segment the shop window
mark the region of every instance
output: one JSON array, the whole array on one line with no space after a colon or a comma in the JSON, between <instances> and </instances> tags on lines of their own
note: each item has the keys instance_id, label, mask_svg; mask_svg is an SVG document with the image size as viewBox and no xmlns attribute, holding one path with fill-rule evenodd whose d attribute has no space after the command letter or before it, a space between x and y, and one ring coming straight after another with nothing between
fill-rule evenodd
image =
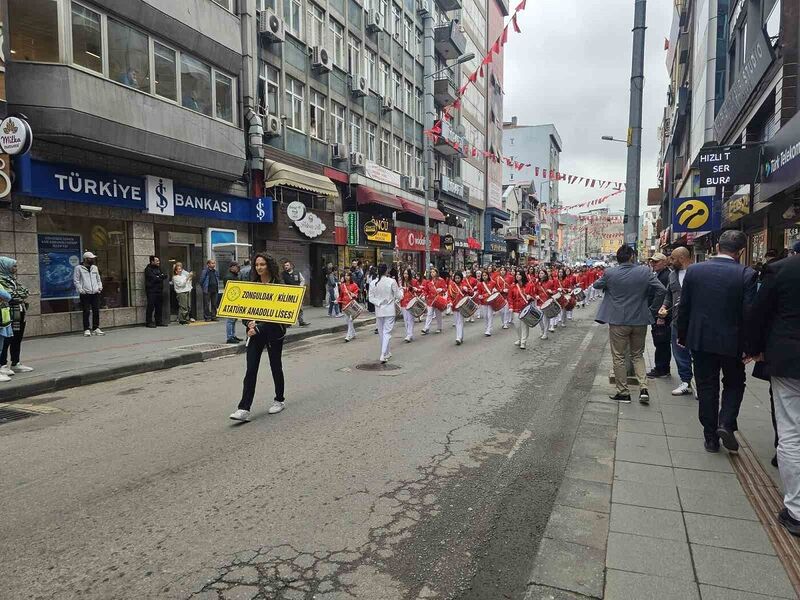
<instances>
[{"instance_id":1,"label":"shop window","mask_svg":"<svg viewBox=\"0 0 800 600\"><path fill-rule=\"evenodd\" d=\"M133 88L148 92L150 88L150 75L148 37L144 34L113 19L108 19L107 27L108 31L109 76L113 80Z\"/></svg>"},{"instance_id":2,"label":"shop window","mask_svg":"<svg viewBox=\"0 0 800 600\"><path fill-rule=\"evenodd\" d=\"M215 71L215 92L216 114L217 118L221 119L233 124L233 82L231 78Z\"/></svg>"},{"instance_id":3,"label":"shop window","mask_svg":"<svg viewBox=\"0 0 800 600\"><path fill-rule=\"evenodd\" d=\"M102 40L101 27L101 15L98 13L76 3L72 3L71 9L72 31L72 41L73 63L102 74L103 72Z\"/></svg>"},{"instance_id":4,"label":"shop window","mask_svg":"<svg viewBox=\"0 0 800 600\"><path fill-rule=\"evenodd\" d=\"M211 97L211 68L193 57L182 54L180 59L181 73L182 105L187 108L200 112L211 117L212 102Z\"/></svg>"},{"instance_id":5,"label":"shop window","mask_svg":"<svg viewBox=\"0 0 800 600\"><path fill-rule=\"evenodd\" d=\"M10 47L11 59L15 60L30 61L55 62L59 61L58 16L58 5L57 0L10 0L8 5L10 24Z\"/></svg>"}]
</instances>

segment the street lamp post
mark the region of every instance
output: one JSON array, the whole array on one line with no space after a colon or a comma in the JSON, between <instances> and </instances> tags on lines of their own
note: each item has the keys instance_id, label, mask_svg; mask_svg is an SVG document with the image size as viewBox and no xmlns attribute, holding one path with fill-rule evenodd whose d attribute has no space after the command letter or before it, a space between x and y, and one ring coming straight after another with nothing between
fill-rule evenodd
<instances>
[{"instance_id":1,"label":"street lamp post","mask_svg":"<svg viewBox=\"0 0 800 600\"><path fill-rule=\"evenodd\" d=\"M624 225L625 243L634 248L638 248L641 161L642 113L644 77L644 64L646 21L646 0L635 0L633 38L631 83L630 88L629 136L630 143L628 147Z\"/></svg>"}]
</instances>

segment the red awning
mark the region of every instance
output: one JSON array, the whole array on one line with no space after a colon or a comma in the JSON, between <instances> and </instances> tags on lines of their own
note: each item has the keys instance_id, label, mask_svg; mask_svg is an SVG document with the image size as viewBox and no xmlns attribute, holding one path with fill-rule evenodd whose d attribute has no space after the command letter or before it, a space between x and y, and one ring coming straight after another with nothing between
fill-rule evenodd
<instances>
[{"instance_id":1,"label":"red awning","mask_svg":"<svg viewBox=\"0 0 800 600\"><path fill-rule=\"evenodd\" d=\"M370 188L359 185L356 190L356 200L358 205L371 204L379 204L400 211L404 210L403 204L400 199L396 196L379 192Z\"/></svg>"},{"instance_id":2,"label":"red awning","mask_svg":"<svg viewBox=\"0 0 800 600\"><path fill-rule=\"evenodd\" d=\"M481 245L480 243L477 239L470 237L467 238L467 243L469 248L472 249L481 250Z\"/></svg>"},{"instance_id":3,"label":"red awning","mask_svg":"<svg viewBox=\"0 0 800 600\"><path fill-rule=\"evenodd\" d=\"M402 204L402 210L419 216L424 216L424 206L407 200L401 200ZM429 219L443 222L445 219L445 215L437 208L430 205L428 211Z\"/></svg>"}]
</instances>

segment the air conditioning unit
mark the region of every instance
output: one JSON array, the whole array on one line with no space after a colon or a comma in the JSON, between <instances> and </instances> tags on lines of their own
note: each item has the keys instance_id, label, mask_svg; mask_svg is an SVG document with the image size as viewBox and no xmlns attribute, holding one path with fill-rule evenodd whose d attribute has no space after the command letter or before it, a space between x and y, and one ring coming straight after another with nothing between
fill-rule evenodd
<instances>
[{"instance_id":1,"label":"air conditioning unit","mask_svg":"<svg viewBox=\"0 0 800 600\"><path fill-rule=\"evenodd\" d=\"M319 70L321 72L328 72L331 70L332 64L331 56L325 48L321 46L315 46L312 50L312 68Z\"/></svg>"},{"instance_id":2,"label":"air conditioning unit","mask_svg":"<svg viewBox=\"0 0 800 600\"><path fill-rule=\"evenodd\" d=\"M285 42L285 29L283 19L276 14L276 12L270 9L259 11L258 18L258 28L259 34L265 37L272 42Z\"/></svg>"},{"instance_id":3,"label":"air conditioning unit","mask_svg":"<svg viewBox=\"0 0 800 600\"><path fill-rule=\"evenodd\" d=\"M365 167L365 157L363 153L357 152L353 152L350 156L350 160L352 168L361 167Z\"/></svg>"},{"instance_id":4,"label":"air conditioning unit","mask_svg":"<svg viewBox=\"0 0 800 600\"><path fill-rule=\"evenodd\" d=\"M339 143L335 143L331 145L332 155L332 160L336 161L340 161L347 160L348 156L347 148L346 144Z\"/></svg>"},{"instance_id":5,"label":"air conditioning unit","mask_svg":"<svg viewBox=\"0 0 800 600\"><path fill-rule=\"evenodd\" d=\"M383 96L382 101L381 107L384 112L387 112L393 110L394 106L392 98L388 96Z\"/></svg>"},{"instance_id":6,"label":"air conditioning unit","mask_svg":"<svg viewBox=\"0 0 800 600\"><path fill-rule=\"evenodd\" d=\"M353 75L351 79L351 91L353 95L357 97L361 97L366 96L367 92L367 82L365 76Z\"/></svg>"},{"instance_id":7,"label":"air conditioning unit","mask_svg":"<svg viewBox=\"0 0 800 600\"><path fill-rule=\"evenodd\" d=\"M268 137L276 137L281 135L281 123L279 118L273 115L267 115L265 119L264 126L264 135Z\"/></svg>"},{"instance_id":8,"label":"air conditioning unit","mask_svg":"<svg viewBox=\"0 0 800 600\"><path fill-rule=\"evenodd\" d=\"M368 13L367 18L367 22L366 27L368 31L374 32L378 32L383 30L383 15L377 10L372 9Z\"/></svg>"},{"instance_id":9,"label":"air conditioning unit","mask_svg":"<svg viewBox=\"0 0 800 600\"><path fill-rule=\"evenodd\" d=\"M417 13L423 15L427 15L431 13L431 0L417 0Z\"/></svg>"},{"instance_id":10,"label":"air conditioning unit","mask_svg":"<svg viewBox=\"0 0 800 600\"><path fill-rule=\"evenodd\" d=\"M417 176L411 178L409 187L411 192L425 193L426 187L425 177Z\"/></svg>"}]
</instances>

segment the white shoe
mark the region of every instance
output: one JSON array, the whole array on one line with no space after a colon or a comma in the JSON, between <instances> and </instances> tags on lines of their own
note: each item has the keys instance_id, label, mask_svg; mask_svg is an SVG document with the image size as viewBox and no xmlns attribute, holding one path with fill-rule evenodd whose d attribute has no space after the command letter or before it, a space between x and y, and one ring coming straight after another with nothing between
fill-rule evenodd
<instances>
[{"instance_id":1,"label":"white shoe","mask_svg":"<svg viewBox=\"0 0 800 600\"><path fill-rule=\"evenodd\" d=\"M351 341L351 337L347 336L346 336L344 340L345 342L349 342Z\"/></svg>"},{"instance_id":2,"label":"white shoe","mask_svg":"<svg viewBox=\"0 0 800 600\"><path fill-rule=\"evenodd\" d=\"M242 422L246 422L250 420L250 411L241 409L238 409L228 417L232 420L240 421Z\"/></svg>"},{"instance_id":3,"label":"white shoe","mask_svg":"<svg viewBox=\"0 0 800 600\"><path fill-rule=\"evenodd\" d=\"M93 335L102 336L106 334L100 329L100 328L96 328L92 333Z\"/></svg>"},{"instance_id":4,"label":"white shoe","mask_svg":"<svg viewBox=\"0 0 800 600\"><path fill-rule=\"evenodd\" d=\"M0 367L0 374L5 375L9 377L13 376L15 373L13 369L8 365L3 365L5 366Z\"/></svg>"},{"instance_id":5,"label":"white shoe","mask_svg":"<svg viewBox=\"0 0 800 600\"><path fill-rule=\"evenodd\" d=\"M4 373L0 373L0 382L6 382L11 381L11 378L7 375Z\"/></svg>"},{"instance_id":6,"label":"white shoe","mask_svg":"<svg viewBox=\"0 0 800 600\"><path fill-rule=\"evenodd\" d=\"M468 321L468 322L473 323L475 322L474 316L472 319L471 317Z\"/></svg>"},{"instance_id":7,"label":"white shoe","mask_svg":"<svg viewBox=\"0 0 800 600\"><path fill-rule=\"evenodd\" d=\"M404 338L404 340L406 343L410 343L412 342L412 338L409 336L408 336Z\"/></svg>"},{"instance_id":8,"label":"white shoe","mask_svg":"<svg viewBox=\"0 0 800 600\"><path fill-rule=\"evenodd\" d=\"M520 347L520 349L524 350L526 349L526 345L525 343L521 343L519 347Z\"/></svg>"},{"instance_id":9,"label":"white shoe","mask_svg":"<svg viewBox=\"0 0 800 600\"><path fill-rule=\"evenodd\" d=\"M693 392L692 388L690 384L683 381L678 387L670 393L674 396L680 396L692 394Z\"/></svg>"},{"instance_id":10,"label":"white shoe","mask_svg":"<svg viewBox=\"0 0 800 600\"><path fill-rule=\"evenodd\" d=\"M560 325L560 327L564 328L565 326L566 328L566 324L563 322L561 322Z\"/></svg>"},{"instance_id":11,"label":"white shoe","mask_svg":"<svg viewBox=\"0 0 800 600\"><path fill-rule=\"evenodd\" d=\"M520 340L515 340L514 343L515 346L519 346L520 344Z\"/></svg>"},{"instance_id":12,"label":"white shoe","mask_svg":"<svg viewBox=\"0 0 800 600\"><path fill-rule=\"evenodd\" d=\"M455 343L460 346L462 344L462 340L458 339L456 339Z\"/></svg>"},{"instance_id":13,"label":"white shoe","mask_svg":"<svg viewBox=\"0 0 800 600\"><path fill-rule=\"evenodd\" d=\"M550 332L555 332L555 328L554 326L550 326L548 330Z\"/></svg>"},{"instance_id":14,"label":"white shoe","mask_svg":"<svg viewBox=\"0 0 800 600\"><path fill-rule=\"evenodd\" d=\"M393 355L391 353L387 353L385 356L386 360L387 360L391 359Z\"/></svg>"},{"instance_id":15,"label":"white shoe","mask_svg":"<svg viewBox=\"0 0 800 600\"><path fill-rule=\"evenodd\" d=\"M548 337L547 333L545 333L539 338L542 340L547 340L548 338Z\"/></svg>"},{"instance_id":16,"label":"white shoe","mask_svg":"<svg viewBox=\"0 0 800 600\"><path fill-rule=\"evenodd\" d=\"M491 337L492 334L490 332L486 332L485 335L487 337Z\"/></svg>"},{"instance_id":17,"label":"white shoe","mask_svg":"<svg viewBox=\"0 0 800 600\"><path fill-rule=\"evenodd\" d=\"M437 329L435 333L437 334L441 334L442 332L442 330L441 329Z\"/></svg>"},{"instance_id":18,"label":"white shoe","mask_svg":"<svg viewBox=\"0 0 800 600\"><path fill-rule=\"evenodd\" d=\"M34 368L22 364L18 364L16 365L12 365L11 368L12 371L17 373L30 372L34 371Z\"/></svg>"},{"instance_id":19,"label":"white shoe","mask_svg":"<svg viewBox=\"0 0 800 600\"><path fill-rule=\"evenodd\" d=\"M503 324L502 329L506 330L509 329L509 325L507 324Z\"/></svg>"},{"instance_id":20,"label":"white shoe","mask_svg":"<svg viewBox=\"0 0 800 600\"><path fill-rule=\"evenodd\" d=\"M573 317L572 316L568 316L567 319L569 320L573 320Z\"/></svg>"},{"instance_id":21,"label":"white shoe","mask_svg":"<svg viewBox=\"0 0 800 600\"><path fill-rule=\"evenodd\" d=\"M269 415L270 414L276 414L284 410L285 404L284 402L279 401L275 400L268 410Z\"/></svg>"},{"instance_id":22,"label":"white shoe","mask_svg":"<svg viewBox=\"0 0 800 600\"><path fill-rule=\"evenodd\" d=\"M385 364L386 363L388 359L384 356L381 356L380 359L379 358L381 364Z\"/></svg>"},{"instance_id":23,"label":"white shoe","mask_svg":"<svg viewBox=\"0 0 800 600\"><path fill-rule=\"evenodd\" d=\"M91 330L88 329L84 331L84 337L91 337L92 333L91 334Z\"/></svg>"}]
</instances>

